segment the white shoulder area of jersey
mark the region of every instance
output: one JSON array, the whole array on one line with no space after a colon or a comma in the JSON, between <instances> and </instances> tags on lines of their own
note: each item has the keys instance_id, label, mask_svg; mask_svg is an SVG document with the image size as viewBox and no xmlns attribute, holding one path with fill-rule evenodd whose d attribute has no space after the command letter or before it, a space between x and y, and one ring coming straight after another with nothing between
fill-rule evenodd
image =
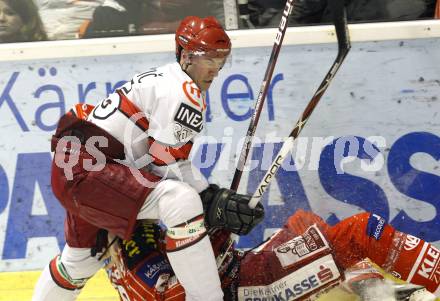
<instances>
[{"instance_id":1,"label":"white shoulder area of jersey","mask_svg":"<svg viewBox=\"0 0 440 301\"><path fill-rule=\"evenodd\" d=\"M149 95L153 89L154 90L155 103L151 105L161 107L161 111L165 110L171 115L175 112L182 103L193 108L203 114L206 109L206 105L205 96L202 92L187 74L182 70L180 65L176 62L175 62L138 74L132 79L133 83L137 85L141 95L148 91Z\"/></svg>"},{"instance_id":2,"label":"white shoulder area of jersey","mask_svg":"<svg viewBox=\"0 0 440 301\"><path fill-rule=\"evenodd\" d=\"M181 87L185 81L191 81L190 77L184 72L182 70L179 64L176 62L165 65L158 67L154 67L147 70L141 73L136 74L131 80L130 88L133 85L140 91L154 90L158 97L164 96L165 95L174 94L180 90L176 87ZM131 89L125 91L126 95Z\"/></svg>"},{"instance_id":3,"label":"white shoulder area of jersey","mask_svg":"<svg viewBox=\"0 0 440 301\"><path fill-rule=\"evenodd\" d=\"M196 86L188 75L182 69L177 62L157 68L158 78L156 82L156 95L153 113L150 120L150 133L155 139L167 144L173 145L185 143L193 138L196 134L200 133L203 127L203 113L206 108L203 92Z\"/></svg>"},{"instance_id":4,"label":"white shoulder area of jersey","mask_svg":"<svg viewBox=\"0 0 440 301\"><path fill-rule=\"evenodd\" d=\"M173 63L175 64L170 64L170 71L174 73L176 78L179 85L178 91L182 97L184 102L199 110L203 113L206 109L205 93L203 93L188 75L183 71L178 63Z\"/></svg>"}]
</instances>

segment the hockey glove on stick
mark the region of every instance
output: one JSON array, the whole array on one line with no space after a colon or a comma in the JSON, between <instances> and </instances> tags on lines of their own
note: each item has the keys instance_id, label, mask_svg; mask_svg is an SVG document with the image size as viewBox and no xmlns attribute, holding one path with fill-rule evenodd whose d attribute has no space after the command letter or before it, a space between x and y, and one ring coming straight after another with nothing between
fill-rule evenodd
<instances>
[{"instance_id":1,"label":"hockey glove on stick","mask_svg":"<svg viewBox=\"0 0 440 301\"><path fill-rule=\"evenodd\" d=\"M248 204L251 196L247 195L237 194L232 190L220 187L212 183L208 188L200 193L205 214L205 222L209 228L218 228L227 230L238 235L246 235L258 224L264 219L264 207L259 203L254 209L250 208Z\"/></svg>"}]
</instances>

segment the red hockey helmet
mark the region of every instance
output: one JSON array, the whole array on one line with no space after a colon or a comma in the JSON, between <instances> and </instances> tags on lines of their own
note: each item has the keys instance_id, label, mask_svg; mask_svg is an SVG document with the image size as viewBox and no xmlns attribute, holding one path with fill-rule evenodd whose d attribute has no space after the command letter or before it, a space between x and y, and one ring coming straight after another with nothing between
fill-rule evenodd
<instances>
[{"instance_id":1,"label":"red hockey helmet","mask_svg":"<svg viewBox=\"0 0 440 301\"><path fill-rule=\"evenodd\" d=\"M181 49L184 49L193 53L193 54L206 55L214 57L227 57L231 50L231 44L230 39L218 21L213 17L200 18L195 16L189 16L183 19L176 31L175 37L176 45L176 56L177 60L180 60Z\"/></svg>"}]
</instances>

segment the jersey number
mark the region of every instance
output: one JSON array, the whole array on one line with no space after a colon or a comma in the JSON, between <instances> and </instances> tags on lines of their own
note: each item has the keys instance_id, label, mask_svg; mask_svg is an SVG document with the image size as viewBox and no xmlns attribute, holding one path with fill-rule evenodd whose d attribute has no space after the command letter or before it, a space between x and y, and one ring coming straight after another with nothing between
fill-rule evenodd
<instances>
[{"instance_id":1,"label":"jersey number","mask_svg":"<svg viewBox=\"0 0 440 301\"><path fill-rule=\"evenodd\" d=\"M100 104L96 106L92 113L94 118L104 120L102 119L106 119L117 111L120 103L120 100L118 95L112 95L113 97L105 99Z\"/></svg>"}]
</instances>

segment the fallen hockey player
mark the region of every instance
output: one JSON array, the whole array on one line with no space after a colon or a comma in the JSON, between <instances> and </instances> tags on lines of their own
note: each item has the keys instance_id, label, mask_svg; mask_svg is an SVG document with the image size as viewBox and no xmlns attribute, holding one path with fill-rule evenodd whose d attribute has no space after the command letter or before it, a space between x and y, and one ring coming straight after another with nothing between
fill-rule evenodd
<instances>
[{"instance_id":1,"label":"fallen hockey player","mask_svg":"<svg viewBox=\"0 0 440 301\"><path fill-rule=\"evenodd\" d=\"M331 227L318 216L310 212L299 210L288 219L283 227L257 248L244 252L235 250L227 232L215 231L210 235L226 300L260 301L314 300L330 289L341 284L344 280L344 270L349 277L343 285L363 297L362 300L435 300L434 294L439 295L438 275L440 274L439 263L439 250L432 245L414 236L397 231L382 218L374 214L363 213L352 216ZM110 247L110 259L106 269L113 286L117 289L122 300L136 301L141 300L185 300L185 293L174 274L164 252L163 231L158 224L142 220L138 225L131 240L119 240ZM381 296L377 299L368 299L367 294L363 289L368 283L383 281L382 277L362 260L368 258L388 273L419 286L399 286L408 290L396 292L392 299Z\"/></svg>"}]
</instances>

